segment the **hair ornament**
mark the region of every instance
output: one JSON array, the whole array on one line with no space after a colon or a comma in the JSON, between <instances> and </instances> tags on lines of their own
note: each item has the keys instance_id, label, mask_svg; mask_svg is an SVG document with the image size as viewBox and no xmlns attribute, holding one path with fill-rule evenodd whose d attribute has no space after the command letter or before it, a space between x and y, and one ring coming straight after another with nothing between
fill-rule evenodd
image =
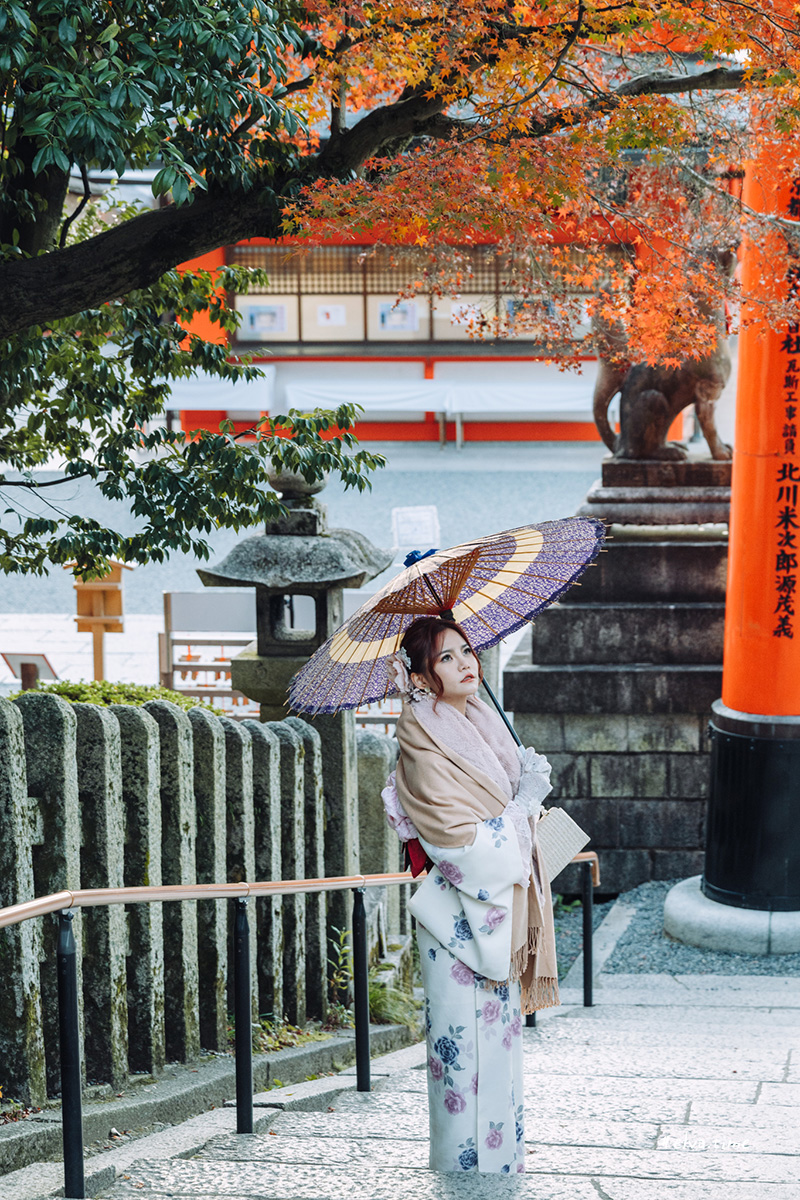
<instances>
[{"instance_id":1,"label":"hair ornament","mask_svg":"<svg viewBox=\"0 0 800 1200\"><path fill-rule=\"evenodd\" d=\"M405 649L401 648L388 659L387 667L388 675L394 682L396 688L403 698L411 702L416 702L421 698L430 694L429 689L417 687L412 683L410 669L410 657Z\"/></svg>"}]
</instances>

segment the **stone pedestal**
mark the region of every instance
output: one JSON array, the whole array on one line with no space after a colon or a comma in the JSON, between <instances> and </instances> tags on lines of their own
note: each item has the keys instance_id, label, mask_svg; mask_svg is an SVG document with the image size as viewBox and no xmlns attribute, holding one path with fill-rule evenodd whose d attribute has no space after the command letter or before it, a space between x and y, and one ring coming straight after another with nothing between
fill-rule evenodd
<instances>
[{"instance_id":1,"label":"stone pedestal","mask_svg":"<svg viewBox=\"0 0 800 1200\"><path fill-rule=\"evenodd\" d=\"M729 518L731 489L731 461L691 458L684 461L620 460L609 457L602 463L602 478L593 485L577 515L599 517L609 522L642 525L727 523Z\"/></svg>"},{"instance_id":2,"label":"stone pedestal","mask_svg":"<svg viewBox=\"0 0 800 1200\"><path fill-rule=\"evenodd\" d=\"M730 464L711 462L618 462L606 459L602 484L595 485L580 512L611 521L609 547L560 602L543 612L533 624L530 643L511 662L504 675L504 700L522 739L552 760L555 789L546 803L562 805L591 835L589 846L600 854L602 893L618 893L648 880L693 875L702 870L709 762L708 719L721 687L727 549L726 508L714 511L714 525L686 524L697 501L686 497L685 487L719 491ZM581 890L577 868L568 866L553 886L565 894ZM613 487L614 495L604 503L599 498Z\"/></svg>"}]
</instances>

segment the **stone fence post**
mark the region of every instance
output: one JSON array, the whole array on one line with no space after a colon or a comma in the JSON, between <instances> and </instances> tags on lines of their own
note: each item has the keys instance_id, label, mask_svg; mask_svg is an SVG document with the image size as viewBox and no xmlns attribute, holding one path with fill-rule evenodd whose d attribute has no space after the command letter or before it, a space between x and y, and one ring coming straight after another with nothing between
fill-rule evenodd
<instances>
[{"instance_id":1,"label":"stone fence post","mask_svg":"<svg viewBox=\"0 0 800 1200\"><path fill-rule=\"evenodd\" d=\"M117 719L120 731L123 811L125 825L124 886L157 886L161 884L161 826L159 725L144 709L124 705L111 705L110 709ZM158 1073L165 1065L163 904L134 904L128 910L128 1006L129 1068L132 1073Z\"/></svg>"},{"instance_id":2,"label":"stone fence post","mask_svg":"<svg viewBox=\"0 0 800 1200\"><path fill-rule=\"evenodd\" d=\"M400 868L400 841L387 822L381 795L389 774L394 768L397 757L397 743L390 735L366 729L357 731L358 789L361 870L365 874L398 872ZM400 932L400 887L394 886L388 888L372 889L367 894L372 910L379 902L384 906L386 931L396 937Z\"/></svg>"},{"instance_id":3,"label":"stone fence post","mask_svg":"<svg viewBox=\"0 0 800 1200\"><path fill-rule=\"evenodd\" d=\"M323 783L325 822L325 876L351 876L360 872L359 845L358 773L356 747L355 716L351 710L331 715L319 715L314 720L314 727L321 737L324 766ZM336 936L332 931L350 929L352 916L352 897L350 891L330 893L328 899L328 940Z\"/></svg>"},{"instance_id":4,"label":"stone fence post","mask_svg":"<svg viewBox=\"0 0 800 1200\"><path fill-rule=\"evenodd\" d=\"M0 931L0 1058L5 1092L28 1106L41 1106L47 1097L39 971L41 948L41 921L30 920ZM6 907L32 899L35 895L28 803L23 719L19 710L9 701L0 698L0 905Z\"/></svg>"},{"instance_id":5,"label":"stone fence post","mask_svg":"<svg viewBox=\"0 0 800 1200\"><path fill-rule=\"evenodd\" d=\"M163 884L191 884L196 882L196 808L194 790L193 728L188 716L170 701L148 701L143 707L157 722L160 738L162 841L161 863ZM166 1050L168 1058L183 1061L195 1058L200 1050L197 916L194 902L169 902L164 905L165 1015Z\"/></svg>"},{"instance_id":6,"label":"stone fence post","mask_svg":"<svg viewBox=\"0 0 800 1200\"><path fill-rule=\"evenodd\" d=\"M197 816L197 882L202 883L218 883L226 880L226 760L225 733L218 718L205 710L195 707L187 713L192 728L194 767L194 794ZM197 924L199 979L199 1033L201 1046L206 1049L221 1051L227 1049L227 900L204 900L197 902Z\"/></svg>"},{"instance_id":7,"label":"stone fence post","mask_svg":"<svg viewBox=\"0 0 800 1200\"><path fill-rule=\"evenodd\" d=\"M76 757L82 830L80 879L82 888L118 888L124 885L122 782L120 728L114 713L93 704L76 704L72 707L77 719ZM128 1024L126 967L127 933L125 911L119 904L87 909L83 914L83 1004L85 1028L85 1057L87 1077L93 1082L109 1082L120 1089L128 1079Z\"/></svg>"},{"instance_id":8,"label":"stone fence post","mask_svg":"<svg viewBox=\"0 0 800 1200\"><path fill-rule=\"evenodd\" d=\"M296 717L290 717L285 721L301 738L305 750L304 771L305 810L304 815L305 844L304 873L308 879L321 878L325 876L325 829L322 762L322 745L320 735L309 723ZM306 991L308 1011L323 1021L327 1015L328 1002L327 923L327 893L320 893L306 895Z\"/></svg>"},{"instance_id":9,"label":"stone fence post","mask_svg":"<svg viewBox=\"0 0 800 1200\"><path fill-rule=\"evenodd\" d=\"M80 889L80 809L76 760L77 719L72 705L54 695L30 691L13 701L23 718L31 839L36 849L33 854L34 886L36 896L52 894L64 889ZM46 1056L48 1093L54 1095L60 1091L60 1068L56 960L58 916L43 917L41 928L42 963L40 972L43 1032ZM82 920L79 913L74 921L79 991L82 987ZM81 1037L84 1031L81 1011Z\"/></svg>"},{"instance_id":10,"label":"stone fence post","mask_svg":"<svg viewBox=\"0 0 800 1200\"><path fill-rule=\"evenodd\" d=\"M281 880L282 876L281 839L280 741L268 726L249 718L240 724L250 732L253 761L253 782L255 878L259 881ZM280 896L256 899L255 918L256 933L259 952L257 958L257 989L259 1014L281 1016L284 1010L283 991L283 902Z\"/></svg>"},{"instance_id":11,"label":"stone fence post","mask_svg":"<svg viewBox=\"0 0 800 1200\"><path fill-rule=\"evenodd\" d=\"M257 880L256 871L253 766L253 734L236 721L224 716L217 718L225 739L226 785L226 879L233 882ZM259 1015L258 978L257 962L258 950L257 917L251 900L248 913L251 979L251 1003L253 1020L257 1022ZM233 970L234 954L234 905L228 901L228 944L229 974L228 1005L231 1012L234 1007Z\"/></svg>"},{"instance_id":12,"label":"stone fence post","mask_svg":"<svg viewBox=\"0 0 800 1200\"><path fill-rule=\"evenodd\" d=\"M301 738L296 731L285 722L270 722L265 726L278 737L280 748L281 809L281 868L284 879L303 879L305 872L304 825L305 790L304 785L304 750ZM284 938L283 971L284 975L284 1013L293 1024L302 1025L306 1019L305 920L305 895L284 896L283 914Z\"/></svg>"}]
</instances>

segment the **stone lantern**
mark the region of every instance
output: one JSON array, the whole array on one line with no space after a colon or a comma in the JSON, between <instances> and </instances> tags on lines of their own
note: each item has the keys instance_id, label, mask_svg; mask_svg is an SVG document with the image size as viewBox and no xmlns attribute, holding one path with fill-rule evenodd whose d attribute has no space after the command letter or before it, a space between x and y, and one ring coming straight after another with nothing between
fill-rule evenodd
<instances>
[{"instance_id":1,"label":"stone lantern","mask_svg":"<svg viewBox=\"0 0 800 1200\"><path fill-rule=\"evenodd\" d=\"M287 716L286 703L289 680L343 621L343 588L358 588L385 570L392 562L392 555L373 546L369 540L355 531L327 529L326 509L313 497L325 484L309 485L301 476L285 475L270 477L289 513L266 526L264 534L244 539L217 565L197 572L204 585L220 587L256 587L257 639L231 661L231 685L261 705L261 721L279 721ZM358 778L354 711L315 717L312 724L320 735L325 766L323 781L325 809L325 873L329 876L350 876L359 873ZM313 630L292 629L286 619L289 603L294 596L311 597L316 615ZM349 893L337 893L328 896L327 917L329 931L348 926L351 904Z\"/></svg>"},{"instance_id":2,"label":"stone lantern","mask_svg":"<svg viewBox=\"0 0 800 1200\"><path fill-rule=\"evenodd\" d=\"M232 660L231 686L261 704L261 721L279 720L286 716L285 702L290 679L343 621L343 588L358 588L389 566L393 556L373 546L367 538L352 530L328 529L326 509L313 497L325 483L309 484L301 476L287 474L271 478L289 514L267 525L264 534L244 539L217 565L197 572L204 586L256 588L257 639ZM306 596L312 598L316 615L313 630L292 629L286 618L292 596Z\"/></svg>"}]
</instances>

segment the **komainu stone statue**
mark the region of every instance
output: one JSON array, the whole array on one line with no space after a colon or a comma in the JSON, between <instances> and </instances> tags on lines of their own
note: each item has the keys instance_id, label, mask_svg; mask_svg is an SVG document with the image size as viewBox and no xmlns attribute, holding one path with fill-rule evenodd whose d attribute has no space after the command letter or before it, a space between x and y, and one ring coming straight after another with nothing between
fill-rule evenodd
<instances>
[{"instance_id":1,"label":"komainu stone statue","mask_svg":"<svg viewBox=\"0 0 800 1200\"><path fill-rule=\"evenodd\" d=\"M720 439L715 420L715 406L731 374L731 360L728 348L723 310L713 318L717 333L715 344L706 356L696 359L688 359L675 369L663 365L631 364L625 361L625 336L620 327L595 322L593 328L600 341L600 367L593 397L594 420L603 440L617 459L685 460L688 455L686 444L666 441L672 421L692 403L713 459L724 460L732 458L732 447ZM620 395L620 434L614 434L608 419L608 406L618 391Z\"/></svg>"}]
</instances>

